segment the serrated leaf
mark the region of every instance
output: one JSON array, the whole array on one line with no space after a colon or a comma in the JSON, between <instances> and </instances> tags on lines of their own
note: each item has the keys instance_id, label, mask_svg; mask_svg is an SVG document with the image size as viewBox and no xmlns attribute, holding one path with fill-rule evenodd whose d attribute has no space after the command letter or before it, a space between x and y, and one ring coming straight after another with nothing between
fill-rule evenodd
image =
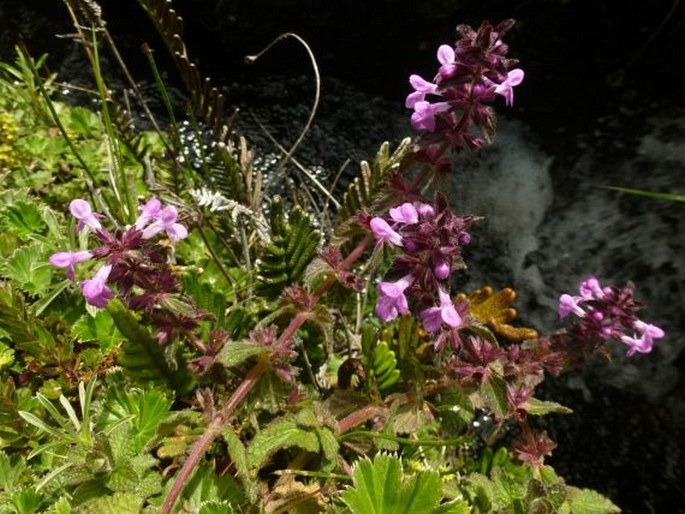
<instances>
[{"instance_id":1,"label":"serrated leaf","mask_svg":"<svg viewBox=\"0 0 685 514\"><path fill-rule=\"evenodd\" d=\"M588 489L581 489L570 487L568 489L568 497L567 501L570 506L570 510L572 514L610 514L620 512L620 508L608 499L596 491Z\"/></svg>"},{"instance_id":2,"label":"serrated leaf","mask_svg":"<svg viewBox=\"0 0 685 514\"><path fill-rule=\"evenodd\" d=\"M123 338L123 336L116 326L112 317L106 310L98 310L94 316L86 315L81 316L71 328L71 334L81 342L93 341L98 343L100 349L103 353L107 353L115 347Z\"/></svg>"},{"instance_id":3,"label":"serrated leaf","mask_svg":"<svg viewBox=\"0 0 685 514\"><path fill-rule=\"evenodd\" d=\"M232 514L234 511L231 504L225 501L220 502L218 501L209 501L201 504L198 514Z\"/></svg>"},{"instance_id":4,"label":"serrated leaf","mask_svg":"<svg viewBox=\"0 0 685 514\"><path fill-rule=\"evenodd\" d=\"M502 418L506 416L508 409L508 405L506 383L502 378L496 375L493 375L479 387L479 391L487 407L498 417Z\"/></svg>"},{"instance_id":5,"label":"serrated leaf","mask_svg":"<svg viewBox=\"0 0 685 514\"><path fill-rule=\"evenodd\" d=\"M239 476L247 476L248 472L247 457L247 452L245 447L239 437L235 433L232 427L229 427L222 431L222 435L228 447L228 451L234 466Z\"/></svg>"},{"instance_id":6,"label":"serrated leaf","mask_svg":"<svg viewBox=\"0 0 685 514\"><path fill-rule=\"evenodd\" d=\"M20 238L25 240L33 234L41 233L46 227L45 223L36 204L22 201L7 206L2 210L3 224L8 230L17 234Z\"/></svg>"},{"instance_id":7,"label":"serrated leaf","mask_svg":"<svg viewBox=\"0 0 685 514\"><path fill-rule=\"evenodd\" d=\"M107 390L105 398L105 407L102 422L107 425L111 425L122 420L129 418L131 425L130 445L135 453L141 451L147 443L151 440L160 424L166 417L169 412L172 402L161 392L155 389L143 392L139 391L130 392L121 387L113 387Z\"/></svg>"},{"instance_id":8,"label":"serrated leaf","mask_svg":"<svg viewBox=\"0 0 685 514\"><path fill-rule=\"evenodd\" d=\"M526 491L523 485L518 483L501 468L494 468L491 477L495 502L499 508L504 508L513 504L517 500L525 499Z\"/></svg>"},{"instance_id":9,"label":"serrated leaf","mask_svg":"<svg viewBox=\"0 0 685 514\"><path fill-rule=\"evenodd\" d=\"M216 476L208 465L200 465L187 484L182 494L182 498L188 502L189 507L195 509L199 509L201 505L207 502L227 502L233 504L239 504L242 500L243 495L237 482L231 476Z\"/></svg>"},{"instance_id":10,"label":"serrated leaf","mask_svg":"<svg viewBox=\"0 0 685 514\"><path fill-rule=\"evenodd\" d=\"M10 511L24 514L32 514L38 512L42 502L42 496L32 488L26 488L13 491L10 498L11 503L14 508Z\"/></svg>"},{"instance_id":11,"label":"serrated leaf","mask_svg":"<svg viewBox=\"0 0 685 514\"><path fill-rule=\"evenodd\" d=\"M118 363L127 371L129 375L143 383L165 384L181 393L185 393L192 389L194 380L185 366L182 362L176 362L174 370L169 364L163 348L153 339L146 327L139 323L136 317L117 298L108 302L107 311L112 317L117 328L126 339L118 356Z\"/></svg>"},{"instance_id":12,"label":"serrated leaf","mask_svg":"<svg viewBox=\"0 0 685 514\"><path fill-rule=\"evenodd\" d=\"M10 348L1 342L0 343L0 370L5 368L11 366L14 361L14 350Z\"/></svg>"},{"instance_id":13,"label":"serrated leaf","mask_svg":"<svg viewBox=\"0 0 685 514\"><path fill-rule=\"evenodd\" d=\"M269 348L247 341L238 341L236 342L230 342L226 344L216 357L216 361L227 367L237 366L254 356L263 355L269 352Z\"/></svg>"},{"instance_id":14,"label":"serrated leaf","mask_svg":"<svg viewBox=\"0 0 685 514\"><path fill-rule=\"evenodd\" d=\"M24 459L16 457L11 459L8 455L1 451L0 452L0 491L9 491L15 489L15 483L17 485L26 467L26 462Z\"/></svg>"},{"instance_id":15,"label":"serrated leaf","mask_svg":"<svg viewBox=\"0 0 685 514\"><path fill-rule=\"evenodd\" d=\"M47 262L43 245L39 244L32 244L18 249L7 259L0 271L3 275L12 280L17 287L31 294L39 294L45 291L49 288L51 282L52 274L51 265Z\"/></svg>"},{"instance_id":16,"label":"serrated leaf","mask_svg":"<svg viewBox=\"0 0 685 514\"><path fill-rule=\"evenodd\" d=\"M86 514L140 514L144 499L133 493L125 492L116 492L112 495L97 498L88 502L79 508L79 513Z\"/></svg>"},{"instance_id":17,"label":"serrated leaf","mask_svg":"<svg viewBox=\"0 0 685 514\"><path fill-rule=\"evenodd\" d=\"M403 483L401 462L398 458L387 455L377 455L372 462L367 458L358 461L355 465L353 473L353 487L342 493L341 497L355 514L433 514L439 512L452 512L439 509L438 504L442 495L442 485L438 473L433 471L425 471L419 472ZM455 507L455 512L461 512L461 507Z\"/></svg>"},{"instance_id":18,"label":"serrated leaf","mask_svg":"<svg viewBox=\"0 0 685 514\"><path fill-rule=\"evenodd\" d=\"M72 514L73 510L69 501L66 497L62 496L52 506L48 511L48 514Z\"/></svg>"},{"instance_id":19,"label":"serrated leaf","mask_svg":"<svg viewBox=\"0 0 685 514\"><path fill-rule=\"evenodd\" d=\"M319 452L320 448L319 440L316 434L313 432L305 430L296 424L293 420L287 419L282 419L268 426L255 435L247 451L247 460L249 468L257 470L262 467L271 455L283 448L298 447L310 452L315 453Z\"/></svg>"},{"instance_id":20,"label":"serrated leaf","mask_svg":"<svg viewBox=\"0 0 685 514\"><path fill-rule=\"evenodd\" d=\"M556 402L550 401L545 401L534 398L530 398L523 406L528 413L532 415L544 415L550 413L556 413L569 414L573 412L570 408L564 406Z\"/></svg>"}]
</instances>

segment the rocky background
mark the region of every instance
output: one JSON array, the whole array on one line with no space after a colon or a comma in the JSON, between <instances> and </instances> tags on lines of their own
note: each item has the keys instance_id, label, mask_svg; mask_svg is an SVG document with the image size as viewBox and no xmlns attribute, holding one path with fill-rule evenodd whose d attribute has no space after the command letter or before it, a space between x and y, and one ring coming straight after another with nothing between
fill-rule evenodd
<instances>
[{"instance_id":1,"label":"rocky background","mask_svg":"<svg viewBox=\"0 0 685 514\"><path fill-rule=\"evenodd\" d=\"M585 369L550 383L546 394L574 408L574 415L551 418L547 426L559 444L551 461L573 485L592 487L607 494L628 513L685 513L685 308L685 204L616 193L604 186L618 186L685 194L685 68L679 58L685 50L685 9L679 0L640 2L633 0L424 0L348 0L336 2L315 0L175 0L186 21L186 43L201 62L201 69L223 84L230 104L242 107L237 121L267 155L277 153L255 121L259 119L284 146L293 141L307 118L314 90L307 55L293 43L284 43L252 66L243 65L243 56L256 53L282 32L295 31L310 43L323 75L322 102L317 117L296 158L324 178L333 176L348 158L352 162L343 174L350 177L360 159L371 157L382 140L397 141L409 133L408 116L402 106L410 72L432 76L438 44L452 42L454 25L513 17L520 21L506 40L527 74L511 110L499 105L500 127L495 144L456 163L448 188L456 210L484 215L467 256L469 266L459 282L462 288L513 286L519 294L518 307L526 322L548 331L556 328L556 299L591 273L619 286L632 279L647 307L643 316L668 332L651 355L626 358L618 344L611 362L594 361ZM9 59L19 31L35 54L50 51L52 68L71 80L87 80L80 50L66 39L53 36L72 32L63 4L56 0L0 0L0 58ZM148 81L150 76L137 47L145 40L158 49L157 56L172 83L176 76L152 27L133 0L101 1L111 31L125 49L136 76Z\"/></svg>"}]
</instances>

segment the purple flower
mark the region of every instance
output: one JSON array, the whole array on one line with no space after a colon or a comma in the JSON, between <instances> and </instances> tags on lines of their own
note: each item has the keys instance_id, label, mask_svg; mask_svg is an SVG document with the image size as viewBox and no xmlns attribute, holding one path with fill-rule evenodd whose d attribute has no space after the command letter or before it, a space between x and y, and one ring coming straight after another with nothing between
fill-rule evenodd
<instances>
[{"instance_id":1,"label":"purple flower","mask_svg":"<svg viewBox=\"0 0 685 514\"><path fill-rule=\"evenodd\" d=\"M454 49L448 45L442 45L438 48L437 55L438 60L441 64L436 81L438 82L450 78L455 73L457 66Z\"/></svg>"},{"instance_id":2,"label":"purple flower","mask_svg":"<svg viewBox=\"0 0 685 514\"><path fill-rule=\"evenodd\" d=\"M504 97L506 106L513 106L513 87L519 85L523 81L524 75L523 70L517 68L508 72L507 77L503 82L496 86L494 92Z\"/></svg>"},{"instance_id":3,"label":"purple flower","mask_svg":"<svg viewBox=\"0 0 685 514\"><path fill-rule=\"evenodd\" d=\"M432 206L428 204L422 203L420 203L417 208L418 214L423 218L428 218L433 216L434 214L434 210Z\"/></svg>"},{"instance_id":4,"label":"purple flower","mask_svg":"<svg viewBox=\"0 0 685 514\"><path fill-rule=\"evenodd\" d=\"M452 106L447 102L439 102L432 104L426 101L418 101L413 105L414 112L411 116L411 123L413 128L417 130L426 130L430 132L434 132L436 127L435 124L435 114L449 110Z\"/></svg>"},{"instance_id":5,"label":"purple flower","mask_svg":"<svg viewBox=\"0 0 685 514\"><path fill-rule=\"evenodd\" d=\"M568 294L562 294L559 299L558 312L560 319L563 319L572 313L581 318L585 316L585 311L580 307L580 303L584 301L583 297L576 296L572 296Z\"/></svg>"},{"instance_id":6,"label":"purple flower","mask_svg":"<svg viewBox=\"0 0 685 514\"><path fill-rule=\"evenodd\" d=\"M138 230L142 230L148 223L156 219L159 215L161 210L162 210L161 203L157 198L152 198L143 206L139 207L141 214L135 222L135 226Z\"/></svg>"},{"instance_id":7,"label":"purple flower","mask_svg":"<svg viewBox=\"0 0 685 514\"><path fill-rule=\"evenodd\" d=\"M449 259L443 255L439 253L433 256L433 272L436 278L440 280L443 280L449 277L451 271L451 267Z\"/></svg>"},{"instance_id":8,"label":"purple flower","mask_svg":"<svg viewBox=\"0 0 685 514\"><path fill-rule=\"evenodd\" d=\"M176 242L187 237L188 233L186 228L182 224L176 223L177 217L177 210L172 206L168 206L161 210L156 217L156 220L146 228L143 231L142 235L143 239L148 239L154 236L160 232L165 231L171 241Z\"/></svg>"},{"instance_id":9,"label":"purple flower","mask_svg":"<svg viewBox=\"0 0 685 514\"><path fill-rule=\"evenodd\" d=\"M637 320L632 327L638 332L632 337L624 335L620 338L623 343L627 344L630 348L627 353L628 356L632 356L635 352L643 353L647 353L651 352L653 344L653 340L662 338L665 336L665 332L660 328L654 325L648 324L640 320Z\"/></svg>"},{"instance_id":10,"label":"purple flower","mask_svg":"<svg viewBox=\"0 0 685 514\"><path fill-rule=\"evenodd\" d=\"M377 285L377 292L381 295L376 304L375 312L380 319L385 322L391 321L401 314L408 312L408 303L404 292L414 281L413 275L408 275L395 282L382 282Z\"/></svg>"},{"instance_id":11,"label":"purple flower","mask_svg":"<svg viewBox=\"0 0 685 514\"><path fill-rule=\"evenodd\" d=\"M382 217L375 217L370 222L370 227L374 233L378 238L377 246L385 241L394 246L401 246L403 245L401 236L394 230L390 226Z\"/></svg>"},{"instance_id":12,"label":"purple flower","mask_svg":"<svg viewBox=\"0 0 685 514\"><path fill-rule=\"evenodd\" d=\"M114 297L113 293L110 288L105 285L112 269L112 265L103 265L98 271L92 279L83 281L80 285L81 290L88 304L104 309L108 301Z\"/></svg>"},{"instance_id":13,"label":"purple flower","mask_svg":"<svg viewBox=\"0 0 685 514\"><path fill-rule=\"evenodd\" d=\"M93 255L88 251L71 252L67 251L68 252L58 252L50 256L49 261L53 266L67 269L67 276L70 280L74 281L74 265L76 264L90 259Z\"/></svg>"},{"instance_id":14,"label":"purple flower","mask_svg":"<svg viewBox=\"0 0 685 514\"><path fill-rule=\"evenodd\" d=\"M437 307L431 307L422 311L420 315L423 321L424 329L430 332L438 332L444 323L451 327L455 328L463 325L463 320L457 312L450 296L441 289L439 289L440 305Z\"/></svg>"},{"instance_id":15,"label":"purple flower","mask_svg":"<svg viewBox=\"0 0 685 514\"><path fill-rule=\"evenodd\" d=\"M406 202L401 205L397 207L389 209L390 216L394 221L409 224L413 224L418 222L418 214L417 210L412 203Z\"/></svg>"},{"instance_id":16,"label":"purple flower","mask_svg":"<svg viewBox=\"0 0 685 514\"><path fill-rule=\"evenodd\" d=\"M103 216L93 212L90 205L87 201L80 199L75 199L70 204L69 209L72 215L80 221L77 229L80 233L84 226L87 226L93 230L98 230L102 228L102 226L98 220L104 217Z\"/></svg>"},{"instance_id":17,"label":"purple flower","mask_svg":"<svg viewBox=\"0 0 685 514\"><path fill-rule=\"evenodd\" d=\"M438 87L436 84L429 82L418 75L412 74L409 79L410 85L416 90L408 95L405 101L405 106L412 109L417 102L425 100L426 94L430 94L439 95L438 91Z\"/></svg>"},{"instance_id":18,"label":"purple flower","mask_svg":"<svg viewBox=\"0 0 685 514\"><path fill-rule=\"evenodd\" d=\"M589 276L586 280L582 282L579 288L580 295L583 299L588 300L594 298L600 300L604 298L605 294L604 290L601 287L599 282L597 278L593 276Z\"/></svg>"}]
</instances>

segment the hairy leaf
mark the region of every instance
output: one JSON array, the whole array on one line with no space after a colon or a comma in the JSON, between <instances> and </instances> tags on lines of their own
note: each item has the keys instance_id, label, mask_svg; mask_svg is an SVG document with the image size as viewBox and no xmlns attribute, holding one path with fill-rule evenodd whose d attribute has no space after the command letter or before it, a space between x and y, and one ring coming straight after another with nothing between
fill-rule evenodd
<instances>
[{"instance_id":1,"label":"hairy leaf","mask_svg":"<svg viewBox=\"0 0 685 514\"><path fill-rule=\"evenodd\" d=\"M571 509L571 514L608 514L620 512L619 508L607 498L595 491L587 489L581 489L570 487L568 490L569 499L567 500Z\"/></svg>"},{"instance_id":2,"label":"hairy leaf","mask_svg":"<svg viewBox=\"0 0 685 514\"><path fill-rule=\"evenodd\" d=\"M36 204L23 201L5 206L0 213L3 228L12 232L24 240L28 239L30 235L42 233L46 227L45 223Z\"/></svg>"},{"instance_id":3,"label":"hairy leaf","mask_svg":"<svg viewBox=\"0 0 685 514\"><path fill-rule=\"evenodd\" d=\"M355 465L353 473L353 487L342 493L342 498L354 514L434 514L438 512L452 512L439 509L438 505L442 496L442 487L438 472L428 471L419 472L407 480L403 479L402 465L398 458L388 455L377 455L372 462L367 458L359 460Z\"/></svg>"},{"instance_id":4,"label":"hairy leaf","mask_svg":"<svg viewBox=\"0 0 685 514\"><path fill-rule=\"evenodd\" d=\"M136 318L120 301L115 299L110 301L107 305L107 311L112 317L117 327L126 340L118 356L118 363L134 378L143 383L165 384L181 392L187 392L192 388L193 382L192 378L186 367L179 362L174 370L168 362L163 349L152 337L145 327L140 324Z\"/></svg>"},{"instance_id":5,"label":"hairy leaf","mask_svg":"<svg viewBox=\"0 0 685 514\"><path fill-rule=\"evenodd\" d=\"M315 432L303 429L295 421L288 419L281 419L268 426L255 435L247 451L247 461L250 468L255 469L261 468L271 456L279 450L285 448L294 447L298 447L310 452L315 453L319 452L320 448L319 440Z\"/></svg>"},{"instance_id":6,"label":"hairy leaf","mask_svg":"<svg viewBox=\"0 0 685 514\"><path fill-rule=\"evenodd\" d=\"M95 316L84 315L71 327L71 334L81 342L92 341L97 342L102 352L106 353L113 349L124 337L117 328L111 315L106 310L99 310Z\"/></svg>"}]
</instances>

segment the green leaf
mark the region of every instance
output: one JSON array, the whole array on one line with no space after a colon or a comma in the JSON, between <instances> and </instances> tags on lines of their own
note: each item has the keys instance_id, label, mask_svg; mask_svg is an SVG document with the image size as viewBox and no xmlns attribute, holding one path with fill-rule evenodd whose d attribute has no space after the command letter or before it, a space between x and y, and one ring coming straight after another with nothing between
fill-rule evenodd
<instances>
[{"instance_id":1,"label":"green leaf","mask_svg":"<svg viewBox=\"0 0 685 514\"><path fill-rule=\"evenodd\" d=\"M84 514L138 514L142 511L143 499L134 493L126 492L115 492L114 494L94 499L79 508L79 513Z\"/></svg>"},{"instance_id":2,"label":"green leaf","mask_svg":"<svg viewBox=\"0 0 685 514\"><path fill-rule=\"evenodd\" d=\"M307 266L316 255L321 238L320 232L314 228L308 214L298 206L294 207L286 217L284 203L280 197L275 197L270 208L271 241L260 248L258 271L259 285L258 290L259 294L270 299L275 299L281 294L284 287L300 281Z\"/></svg>"},{"instance_id":3,"label":"green leaf","mask_svg":"<svg viewBox=\"0 0 685 514\"><path fill-rule=\"evenodd\" d=\"M216 357L216 361L227 367L233 367L241 364L253 356L264 355L270 351L267 347L247 341L242 341L238 342L228 342Z\"/></svg>"},{"instance_id":4,"label":"green leaf","mask_svg":"<svg viewBox=\"0 0 685 514\"><path fill-rule=\"evenodd\" d=\"M518 483L501 468L494 468L491 476L492 478L493 490L495 501L499 508L504 508L510 506L517 500L520 500L526 497L526 491L523 485Z\"/></svg>"},{"instance_id":5,"label":"green leaf","mask_svg":"<svg viewBox=\"0 0 685 514\"><path fill-rule=\"evenodd\" d=\"M59 498L59 500L53 504L51 508L48 510L48 514L72 514L73 511L70 503L68 499L64 496Z\"/></svg>"},{"instance_id":6,"label":"green leaf","mask_svg":"<svg viewBox=\"0 0 685 514\"><path fill-rule=\"evenodd\" d=\"M620 512L620 508L613 503L607 498L595 491L588 489L581 489L570 487L568 489L568 502L570 506L572 514L608 514Z\"/></svg>"},{"instance_id":7,"label":"green leaf","mask_svg":"<svg viewBox=\"0 0 685 514\"><path fill-rule=\"evenodd\" d=\"M106 354L117 345L124 337L116 326L112 317L106 310L98 310L95 316L85 315L81 316L71 328L71 334L81 342L93 341L98 343L101 351Z\"/></svg>"},{"instance_id":8,"label":"green leaf","mask_svg":"<svg viewBox=\"0 0 685 514\"><path fill-rule=\"evenodd\" d=\"M418 472L408 480L403 481L401 461L397 458L387 455L377 455L373 462L367 458L362 459L355 464L353 475L353 487L342 493L341 497L354 514L435 514L439 512L459 512L463 510L461 506L455 505L453 510L442 510L438 505L442 495L442 487L438 473L431 471Z\"/></svg>"},{"instance_id":9,"label":"green leaf","mask_svg":"<svg viewBox=\"0 0 685 514\"><path fill-rule=\"evenodd\" d=\"M13 511L19 514L32 514L38 512L42 502L42 496L36 492L33 488L26 488L24 489L14 491L11 496L11 502L14 507Z\"/></svg>"},{"instance_id":10,"label":"green leaf","mask_svg":"<svg viewBox=\"0 0 685 514\"><path fill-rule=\"evenodd\" d=\"M685 194L680 194L662 193L643 190L634 189L618 187L604 186L608 189L648 197L656 199L660 199L672 201L685 202Z\"/></svg>"},{"instance_id":11,"label":"green leaf","mask_svg":"<svg viewBox=\"0 0 685 514\"><path fill-rule=\"evenodd\" d=\"M209 501L201 504L198 514L232 514L234 511L230 503L225 501L220 502L218 501Z\"/></svg>"},{"instance_id":12,"label":"green leaf","mask_svg":"<svg viewBox=\"0 0 685 514\"><path fill-rule=\"evenodd\" d=\"M140 452L155 434L158 426L167 417L173 400L167 398L163 393L155 389L147 391L130 391L121 386L115 386L108 389L105 395L104 408L100 423L109 426L126 419L130 419L131 431L130 445L135 453Z\"/></svg>"},{"instance_id":13,"label":"green leaf","mask_svg":"<svg viewBox=\"0 0 685 514\"><path fill-rule=\"evenodd\" d=\"M508 409L508 404L505 380L496 375L492 375L488 381L484 381L479 390L487 407L498 417L502 418L506 416Z\"/></svg>"},{"instance_id":14,"label":"green leaf","mask_svg":"<svg viewBox=\"0 0 685 514\"><path fill-rule=\"evenodd\" d=\"M249 469L247 459L247 452L243 443L234 431L233 427L230 426L222 431L222 436L226 443L228 448L228 452L238 475L243 479L247 479L249 476Z\"/></svg>"},{"instance_id":15,"label":"green leaf","mask_svg":"<svg viewBox=\"0 0 685 514\"><path fill-rule=\"evenodd\" d=\"M14 350L10 348L1 342L0 343L0 370L5 368L11 366L14 361Z\"/></svg>"},{"instance_id":16,"label":"green leaf","mask_svg":"<svg viewBox=\"0 0 685 514\"><path fill-rule=\"evenodd\" d=\"M255 435L247 451L247 456L248 466L252 469L259 469L265 464L269 457L279 450L295 446L316 454L320 449L319 439L315 433L304 429L297 425L294 420L286 419L281 419L265 428Z\"/></svg>"},{"instance_id":17,"label":"green leaf","mask_svg":"<svg viewBox=\"0 0 685 514\"><path fill-rule=\"evenodd\" d=\"M51 266L47 261L43 245L37 243L19 248L9 257L2 267L0 271L6 277L13 280L15 285L19 288L31 294L39 294L45 291L49 288L51 282L52 274Z\"/></svg>"},{"instance_id":18,"label":"green leaf","mask_svg":"<svg viewBox=\"0 0 685 514\"><path fill-rule=\"evenodd\" d=\"M564 406L556 402L550 401L545 401L534 398L530 398L525 404L524 407L527 412L532 415L544 415L550 413L556 413L569 414L573 412L570 408Z\"/></svg>"},{"instance_id":19,"label":"green leaf","mask_svg":"<svg viewBox=\"0 0 685 514\"><path fill-rule=\"evenodd\" d=\"M242 500L243 495L237 482L231 476L216 476L208 465L200 465L188 482L182 493L182 498L186 500L192 509L199 509L205 502L227 502L231 504L239 504Z\"/></svg>"},{"instance_id":20,"label":"green leaf","mask_svg":"<svg viewBox=\"0 0 685 514\"><path fill-rule=\"evenodd\" d=\"M36 204L22 201L4 207L1 213L3 225L6 229L18 235L21 239L26 240L32 235L42 233L46 226L44 221Z\"/></svg>"},{"instance_id":21,"label":"green leaf","mask_svg":"<svg viewBox=\"0 0 685 514\"><path fill-rule=\"evenodd\" d=\"M117 327L126 340L118 356L118 363L134 378L143 383L165 384L181 393L187 392L192 389L194 382L192 377L183 362L175 362L175 370L170 366L163 349L152 337L148 331L124 305L119 300L115 299L108 302L107 309Z\"/></svg>"},{"instance_id":22,"label":"green leaf","mask_svg":"<svg viewBox=\"0 0 685 514\"><path fill-rule=\"evenodd\" d=\"M10 491L16 489L17 486L23 473L26 468L26 462L24 459L17 457L11 458L5 453L0 451L0 491Z\"/></svg>"}]
</instances>

